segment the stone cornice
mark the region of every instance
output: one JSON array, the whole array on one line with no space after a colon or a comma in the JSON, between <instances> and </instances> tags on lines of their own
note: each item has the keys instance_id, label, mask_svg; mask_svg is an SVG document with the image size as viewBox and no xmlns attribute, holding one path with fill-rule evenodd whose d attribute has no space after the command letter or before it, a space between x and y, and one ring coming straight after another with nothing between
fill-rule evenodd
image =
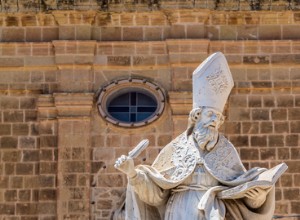
<instances>
[{"instance_id":1,"label":"stone cornice","mask_svg":"<svg viewBox=\"0 0 300 220\"><path fill-rule=\"evenodd\" d=\"M38 118L40 121L43 120L49 120L56 119L57 115L57 110L54 103L54 97L51 95L40 95L38 98L37 102Z\"/></svg>"},{"instance_id":2,"label":"stone cornice","mask_svg":"<svg viewBox=\"0 0 300 220\"><path fill-rule=\"evenodd\" d=\"M93 101L94 93L55 93L52 95L40 95L38 99L37 105L38 109L39 120L45 120L61 118L75 118L90 117L91 112L93 105Z\"/></svg>"},{"instance_id":3,"label":"stone cornice","mask_svg":"<svg viewBox=\"0 0 300 220\"><path fill-rule=\"evenodd\" d=\"M58 117L64 117L68 118L73 117L88 117L90 116L93 104L93 93L55 93L54 95L55 105L57 109L58 113Z\"/></svg>"},{"instance_id":4,"label":"stone cornice","mask_svg":"<svg viewBox=\"0 0 300 220\"><path fill-rule=\"evenodd\" d=\"M280 24L299 24L300 20L299 11L251 11L251 14L245 11L219 11L196 8L189 9L166 9L154 11L130 11L113 12L90 10L81 11L71 10L67 10L63 11L57 10L50 11L46 13L41 12L39 13L30 12L24 13L20 12L14 13L0 13L0 26L5 27L24 27L45 26L49 27L54 26L79 25L106 26L115 27L124 25L127 26L154 26L186 24L187 23L191 24L193 23L209 25L223 25L227 24L232 25L237 25Z\"/></svg>"},{"instance_id":5,"label":"stone cornice","mask_svg":"<svg viewBox=\"0 0 300 220\"><path fill-rule=\"evenodd\" d=\"M127 0L119 2L103 0L75 1L55 1L46 0L42 1L24 0L13 0L9 1L2 1L0 10L7 13L12 12L50 12L53 10L59 11L74 10L87 11L89 10L114 12L119 11L123 11L127 12L132 11L158 11L164 9L172 9L176 8L185 9L198 9L223 10L228 11L232 10L241 11L273 10L283 11L290 10L295 10L299 9L298 4L285 0L281 0L274 2L254 2L256 3L245 1L228 1L222 2L211 0L196 0L192 1L184 0L179 2L168 0L165 1L159 0L147 2L139 0Z\"/></svg>"}]
</instances>

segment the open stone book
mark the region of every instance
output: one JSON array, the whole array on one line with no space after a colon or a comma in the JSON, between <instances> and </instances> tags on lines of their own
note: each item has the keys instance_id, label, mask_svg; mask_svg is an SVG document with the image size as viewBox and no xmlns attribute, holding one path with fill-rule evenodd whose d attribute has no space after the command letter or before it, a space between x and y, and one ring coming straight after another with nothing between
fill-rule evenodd
<instances>
[{"instance_id":1,"label":"open stone book","mask_svg":"<svg viewBox=\"0 0 300 220\"><path fill-rule=\"evenodd\" d=\"M229 189L219 192L217 196L222 199L235 199L244 197L244 195L248 190L256 188L269 189L273 186L274 186L279 177L286 171L288 167L285 163L282 163L270 169L263 172L259 175L253 180Z\"/></svg>"}]
</instances>

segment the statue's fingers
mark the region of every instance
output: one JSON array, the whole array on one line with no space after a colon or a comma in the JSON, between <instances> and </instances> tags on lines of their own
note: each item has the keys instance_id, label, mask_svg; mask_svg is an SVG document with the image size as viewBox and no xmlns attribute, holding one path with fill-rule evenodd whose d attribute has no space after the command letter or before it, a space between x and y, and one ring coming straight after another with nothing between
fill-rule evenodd
<instances>
[{"instance_id":1,"label":"statue's fingers","mask_svg":"<svg viewBox=\"0 0 300 220\"><path fill-rule=\"evenodd\" d=\"M254 190L250 190L251 195L255 197L256 195L257 197L257 194Z\"/></svg>"},{"instance_id":2,"label":"statue's fingers","mask_svg":"<svg viewBox=\"0 0 300 220\"><path fill-rule=\"evenodd\" d=\"M115 166L119 167L121 163L118 159L115 163Z\"/></svg>"},{"instance_id":3,"label":"statue's fingers","mask_svg":"<svg viewBox=\"0 0 300 220\"><path fill-rule=\"evenodd\" d=\"M258 197L259 195L259 193L255 191L253 192L252 192L255 197Z\"/></svg>"},{"instance_id":4,"label":"statue's fingers","mask_svg":"<svg viewBox=\"0 0 300 220\"><path fill-rule=\"evenodd\" d=\"M255 195L251 190L249 191L245 194L246 196L247 197L252 199L255 198Z\"/></svg>"},{"instance_id":5,"label":"statue's fingers","mask_svg":"<svg viewBox=\"0 0 300 220\"><path fill-rule=\"evenodd\" d=\"M119 157L116 161L115 163L121 163L123 161L122 157Z\"/></svg>"},{"instance_id":6,"label":"statue's fingers","mask_svg":"<svg viewBox=\"0 0 300 220\"><path fill-rule=\"evenodd\" d=\"M260 188L256 188L256 190L255 188L256 192L260 194L260 193L264 193L266 191L264 189Z\"/></svg>"},{"instance_id":7,"label":"statue's fingers","mask_svg":"<svg viewBox=\"0 0 300 220\"><path fill-rule=\"evenodd\" d=\"M255 189L255 192L258 197L260 194L263 194L263 191L260 189Z\"/></svg>"},{"instance_id":8,"label":"statue's fingers","mask_svg":"<svg viewBox=\"0 0 300 220\"><path fill-rule=\"evenodd\" d=\"M244 196L250 199L252 199L252 196L247 193L244 195Z\"/></svg>"},{"instance_id":9,"label":"statue's fingers","mask_svg":"<svg viewBox=\"0 0 300 220\"><path fill-rule=\"evenodd\" d=\"M115 164L120 163L120 159L121 161L120 156L115 162Z\"/></svg>"},{"instance_id":10,"label":"statue's fingers","mask_svg":"<svg viewBox=\"0 0 300 220\"><path fill-rule=\"evenodd\" d=\"M119 159L121 158L117 159L115 163L116 165L120 165L121 163L121 159Z\"/></svg>"},{"instance_id":11,"label":"statue's fingers","mask_svg":"<svg viewBox=\"0 0 300 220\"><path fill-rule=\"evenodd\" d=\"M120 158L123 160L126 160L128 158L124 155L123 154Z\"/></svg>"}]
</instances>

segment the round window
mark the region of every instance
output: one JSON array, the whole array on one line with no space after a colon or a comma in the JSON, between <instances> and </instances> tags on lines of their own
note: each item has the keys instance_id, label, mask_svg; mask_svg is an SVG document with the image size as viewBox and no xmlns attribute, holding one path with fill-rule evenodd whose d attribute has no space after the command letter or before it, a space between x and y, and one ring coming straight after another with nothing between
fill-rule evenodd
<instances>
[{"instance_id":1,"label":"round window","mask_svg":"<svg viewBox=\"0 0 300 220\"><path fill-rule=\"evenodd\" d=\"M157 85L146 80L138 79L122 79L114 82L108 85L101 88L97 104L98 104L98 108L101 115L103 117L108 121L112 123L120 126L129 127L136 127L145 125L155 120L162 114L164 107L165 100L165 96L162 90Z\"/></svg>"}]
</instances>

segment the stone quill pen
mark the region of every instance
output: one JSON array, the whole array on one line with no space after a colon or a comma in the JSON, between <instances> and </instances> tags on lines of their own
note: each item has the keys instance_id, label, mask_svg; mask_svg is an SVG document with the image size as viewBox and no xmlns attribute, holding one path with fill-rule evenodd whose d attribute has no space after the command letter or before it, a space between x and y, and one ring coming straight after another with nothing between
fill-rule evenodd
<instances>
[{"instance_id":1,"label":"stone quill pen","mask_svg":"<svg viewBox=\"0 0 300 220\"><path fill-rule=\"evenodd\" d=\"M142 151L147 148L149 144L149 140L147 139L143 139L139 144L128 153L128 157L134 159L139 156Z\"/></svg>"}]
</instances>

